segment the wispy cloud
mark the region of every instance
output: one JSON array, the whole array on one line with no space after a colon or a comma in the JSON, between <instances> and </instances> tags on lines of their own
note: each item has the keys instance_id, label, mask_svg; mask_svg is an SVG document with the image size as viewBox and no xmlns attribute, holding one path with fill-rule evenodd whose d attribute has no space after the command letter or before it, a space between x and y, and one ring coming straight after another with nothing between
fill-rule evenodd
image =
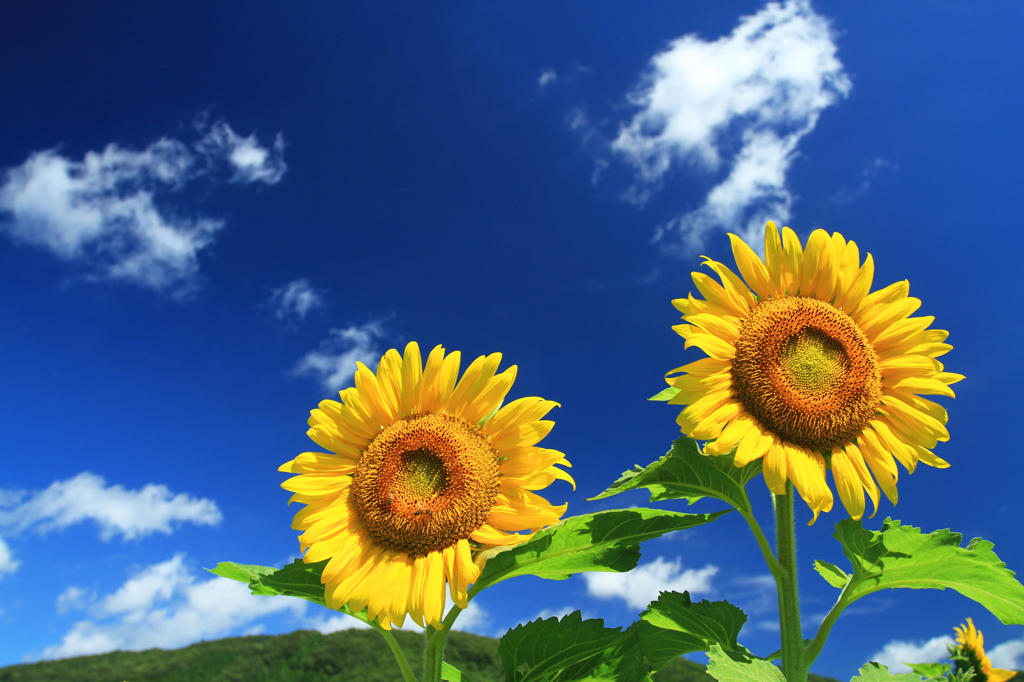
<instances>
[{"instance_id":1,"label":"wispy cloud","mask_svg":"<svg viewBox=\"0 0 1024 682\"><path fill-rule=\"evenodd\" d=\"M552 68L547 68L543 70L538 79L538 85L543 87L557 80L558 77L556 71Z\"/></svg>"},{"instance_id":2,"label":"wispy cloud","mask_svg":"<svg viewBox=\"0 0 1024 682\"><path fill-rule=\"evenodd\" d=\"M885 645L883 649L872 655L871 659L886 666L893 673L903 673L910 672L910 668L903 663L916 663L937 662L946 657L948 653L947 648L954 640L948 636L939 636L922 643L917 643L909 641L894 640Z\"/></svg>"},{"instance_id":3,"label":"wispy cloud","mask_svg":"<svg viewBox=\"0 0 1024 682\"><path fill-rule=\"evenodd\" d=\"M267 302L267 306L271 309L278 320L283 322L294 320L302 321L309 312L323 306L323 298L321 293L312 287L310 281L304 277L292 281L278 288L274 289Z\"/></svg>"},{"instance_id":4,"label":"wispy cloud","mask_svg":"<svg viewBox=\"0 0 1024 682\"><path fill-rule=\"evenodd\" d=\"M897 163L881 157L877 157L868 162L860 174L860 183L856 187L842 186L829 200L830 204L845 205L852 203L867 193L871 186L882 171L896 172L899 168Z\"/></svg>"},{"instance_id":5,"label":"wispy cloud","mask_svg":"<svg viewBox=\"0 0 1024 682\"><path fill-rule=\"evenodd\" d=\"M19 561L14 560L10 549L1 537L0 539L0 578L2 578L5 573L14 573L20 565Z\"/></svg>"},{"instance_id":6,"label":"wispy cloud","mask_svg":"<svg viewBox=\"0 0 1024 682\"><path fill-rule=\"evenodd\" d=\"M674 165L714 174L725 167L728 175L710 191L701 207L681 214L658 228L653 239L669 254L685 255L700 247L706 234L713 229L732 230L751 240L762 234L766 220L787 221L794 200L785 178L801 138L813 130L822 111L850 92L851 83L836 55L837 48L827 19L815 13L806 0L771 2L754 15L742 17L731 34L709 42L692 33L676 39L652 58L649 69L629 98L640 110L620 129L611 149L632 166L637 179L626 197L639 204L645 203Z\"/></svg>"},{"instance_id":7,"label":"wispy cloud","mask_svg":"<svg viewBox=\"0 0 1024 682\"><path fill-rule=\"evenodd\" d=\"M107 485L103 478L88 471L69 479L55 482L44 490L29 493L25 492L5 491L0 497L0 532L10 535L30 530L47 533L91 520L99 525L101 539L108 540L118 535L129 541L158 532L170 535L175 526L184 523L203 525L217 525L223 517L214 500L193 497L184 493L173 494L165 485L149 484L137 490L129 490L120 485Z\"/></svg>"},{"instance_id":8,"label":"wispy cloud","mask_svg":"<svg viewBox=\"0 0 1024 682\"><path fill-rule=\"evenodd\" d=\"M383 353L380 342L384 337L382 322L378 320L361 325L356 325L341 329L332 329L328 338L321 342L319 348L306 354L297 364L293 370L293 374L317 378L326 390L337 391L352 383L358 362L362 362L373 370Z\"/></svg>"},{"instance_id":9,"label":"wispy cloud","mask_svg":"<svg viewBox=\"0 0 1024 682\"><path fill-rule=\"evenodd\" d=\"M234 172L231 182L246 184L258 182L270 185L279 183L287 169L283 156L285 145L282 134L278 133L272 146L266 148L260 144L254 133L246 137L239 136L225 121L217 121L207 130L205 135L196 145L196 149L208 159L225 159Z\"/></svg>"},{"instance_id":10,"label":"wispy cloud","mask_svg":"<svg viewBox=\"0 0 1024 682\"><path fill-rule=\"evenodd\" d=\"M289 612L297 618L306 614L307 602L296 599L253 597L245 584L217 577L201 582L186 563L184 555L179 554L171 559L148 567L130 578L116 591L87 603L84 590L75 587L74 598L67 600L66 607L88 610L89 618L78 622L65 634L59 644L45 648L41 657L49 659L96 654L117 650L137 651L152 648L175 648L201 640L222 637L246 626L252 630L254 621L270 614Z\"/></svg>"},{"instance_id":11,"label":"wispy cloud","mask_svg":"<svg viewBox=\"0 0 1024 682\"><path fill-rule=\"evenodd\" d=\"M622 598L631 608L642 609L658 598L659 593L663 591L689 592L695 594L711 592L711 578L717 574L719 567L709 564L700 569L690 569L682 570L680 559L670 563L659 556L656 560L625 573L610 573L600 572L583 574L589 595L603 599Z\"/></svg>"},{"instance_id":12,"label":"wispy cloud","mask_svg":"<svg viewBox=\"0 0 1024 682\"><path fill-rule=\"evenodd\" d=\"M201 176L212 176L225 165L233 171L232 182L275 184L285 172L283 140L279 134L272 148L261 147L253 134L242 139L223 120L199 131L204 135L192 145L170 138L162 138L138 151L110 143L101 151L88 151L80 161L65 156L56 148L32 153L23 164L7 169L0 180L0 231L16 243L44 248L58 258L85 264L89 278L122 281L185 298L196 290L200 253L210 247L225 221L205 216L188 216L187 206L166 207L165 200Z\"/></svg>"}]
</instances>

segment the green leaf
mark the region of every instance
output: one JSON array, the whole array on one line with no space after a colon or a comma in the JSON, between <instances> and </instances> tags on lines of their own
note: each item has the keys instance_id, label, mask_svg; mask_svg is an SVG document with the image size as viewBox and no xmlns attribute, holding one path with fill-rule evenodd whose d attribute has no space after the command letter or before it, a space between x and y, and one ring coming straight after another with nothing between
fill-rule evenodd
<instances>
[{"instance_id":1,"label":"green leaf","mask_svg":"<svg viewBox=\"0 0 1024 682\"><path fill-rule=\"evenodd\" d=\"M827 562L818 560L814 562L814 567L825 580L832 586L840 589L844 588L850 579L850 576L836 566Z\"/></svg>"},{"instance_id":2,"label":"green leaf","mask_svg":"<svg viewBox=\"0 0 1024 682\"><path fill-rule=\"evenodd\" d=\"M646 467L637 466L623 473L620 478L607 489L592 499L600 499L638 488L647 488L651 494L651 501L660 501L670 499L686 499L690 504L706 496L722 500L742 511L750 514L751 508L745 490L745 484L761 472L761 458L742 467L734 467L732 455L718 456L702 454L694 440L684 437L674 442L670 451L660 459Z\"/></svg>"},{"instance_id":3,"label":"green leaf","mask_svg":"<svg viewBox=\"0 0 1024 682\"><path fill-rule=\"evenodd\" d=\"M301 559L296 559L293 563L280 569L262 566L237 564L232 562L221 562L213 569L205 569L219 576L242 582L247 582L253 595L268 596L280 595L302 598L326 607L325 590L320 578L328 560L312 564L304 564ZM370 625L365 609L361 612L354 612L345 605L337 610Z\"/></svg>"},{"instance_id":4,"label":"green leaf","mask_svg":"<svg viewBox=\"0 0 1024 682\"><path fill-rule=\"evenodd\" d=\"M647 674L638 651L630 655L630 640L635 644L635 634L631 631L622 632L620 628L605 628L603 619L583 620L578 610L560 619L554 618L540 619L512 629L499 641L498 652L501 659L506 682L548 682L556 679L560 682L574 682L582 680L644 680Z\"/></svg>"},{"instance_id":5,"label":"green leaf","mask_svg":"<svg viewBox=\"0 0 1024 682\"><path fill-rule=\"evenodd\" d=\"M640 557L639 544L669 532L691 528L713 521L730 510L706 514L688 514L663 510L639 508L607 511L567 518L558 525L537 533L530 541L516 546L496 548L485 553L487 561L481 576L473 588L475 592L512 577L522 575L534 575L548 579L562 580L576 573L592 571L625 572L635 567Z\"/></svg>"},{"instance_id":6,"label":"green leaf","mask_svg":"<svg viewBox=\"0 0 1024 682\"><path fill-rule=\"evenodd\" d=\"M727 653L721 646L715 644L710 647L708 655L709 662L707 668L707 672L720 682L785 682L785 678L780 669L768 661L740 652Z\"/></svg>"},{"instance_id":7,"label":"green leaf","mask_svg":"<svg viewBox=\"0 0 1024 682\"><path fill-rule=\"evenodd\" d=\"M666 401L670 400L681 391L680 389L673 387L668 387L661 391L647 400L652 401Z\"/></svg>"},{"instance_id":8,"label":"green leaf","mask_svg":"<svg viewBox=\"0 0 1024 682\"><path fill-rule=\"evenodd\" d=\"M442 662L442 666L441 679L446 682L473 682L460 671L446 662Z\"/></svg>"},{"instance_id":9,"label":"green leaf","mask_svg":"<svg viewBox=\"0 0 1024 682\"><path fill-rule=\"evenodd\" d=\"M935 663L902 663L912 669L914 674L927 678L932 678L943 677L951 670L953 666L949 664Z\"/></svg>"},{"instance_id":10,"label":"green leaf","mask_svg":"<svg viewBox=\"0 0 1024 682\"><path fill-rule=\"evenodd\" d=\"M221 562L213 569L204 569L214 574L240 582L249 583L255 575L263 575L279 570L274 568L255 565L244 565L231 562Z\"/></svg>"},{"instance_id":11,"label":"green leaf","mask_svg":"<svg viewBox=\"0 0 1024 682\"><path fill-rule=\"evenodd\" d=\"M737 643L737 637L747 618L739 608L725 601L692 603L688 592L662 592L657 600L649 605L648 609L641 614L638 632L642 650L655 672L662 669L682 654L708 650L715 643L727 651L740 651L744 649Z\"/></svg>"},{"instance_id":12,"label":"green leaf","mask_svg":"<svg viewBox=\"0 0 1024 682\"><path fill-rule=\"evenodd\" d=\"M870 662L859 670L860 675L852 678L850 682L922 682L919 675L911 673L902 673L898 674L890 673L885 665L874 662Z\"/></svg>"},{"instance_id":13,"label":"green leaf","mask_svg":"<svg viewBox=\"0 0 1024 682\"><path fill-rule=\"evenodd\" d=\"M837 524L835 536L843 546L844 552L853 565L854 574L842 597L848 603L879 590L888 588L937 589L950 588L983 605L1005 624L1024 624L1024 587L992 550L993 543L977 538L965 548L960 547L962 536L947 529L925 534L915 528L887 518L881 531L867 531L858 520L847 519Z\"/></svg>"}]
</instances>

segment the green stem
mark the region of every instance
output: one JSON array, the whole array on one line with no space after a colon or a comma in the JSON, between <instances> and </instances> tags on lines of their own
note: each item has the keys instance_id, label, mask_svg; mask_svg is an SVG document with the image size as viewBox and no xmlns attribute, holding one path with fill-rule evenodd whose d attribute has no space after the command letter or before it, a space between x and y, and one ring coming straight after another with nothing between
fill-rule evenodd
<instances>
[{"instance_id":1,"label":"green stem","mask_svg":"<svg viewBox=\"0 0 1024 682\"><path fill-rule=\"evenodd\" d=\"M780 605L780 622L782 645L782 669L787 682L806 682L807 672L803 664L803 643L800 618L796 564L794 510L794 488L791 481L787 481L785 495L775 495L775 502L777 559L783 574L777 577L778 592Z\"/></svg>"},{"instance_id":2,"label":"green stem","mask_svg":"<svg viewBox=\"0 0 1024 682\"><path fill-rule=\"evenodd\" d=\"M442 622L441 630L436 630L429 625L426 630L426 639L424 669L424 682L441 682L443 655L449 632L462 609L454 604Z\"/></svg>"},{"instance_id":3,"label":"green stem","mask_svg":"<svg viewBox=\"0 0 1024 682\"><path fill-rule=\"evenodd\" d=\"M403 678L405 682L416 682L416 678L404 653L401 649L392 633L382 627L375 621L369 624L382 635L388 644L402 672Z\"/></svg>"},{"instance_id":4,"label":"green stem","mask_svg":"<svg viewBox=\"0 0 1024 682\"><path fill-rule=\"evenodd\" d=\"M778 583L782 576L783 570L778 563L764 534L760 526L757 522L753 514L740 507L736 507L743 517L747 522L753 533L760 549L771 573Z\"/></svg>"},{"instance_id":5,"label":"green stem","mask_svg":"<svg viewBox=\"0 0 1024 682\"><path fill-rule=\"evenodd\" d=\"M839 598L819 627L814 639L804 654L804 664L808 669L820 653L834 624L849 602L846 601L847 593L850 583L845 586Z\"/></svg>"}]
</instances>

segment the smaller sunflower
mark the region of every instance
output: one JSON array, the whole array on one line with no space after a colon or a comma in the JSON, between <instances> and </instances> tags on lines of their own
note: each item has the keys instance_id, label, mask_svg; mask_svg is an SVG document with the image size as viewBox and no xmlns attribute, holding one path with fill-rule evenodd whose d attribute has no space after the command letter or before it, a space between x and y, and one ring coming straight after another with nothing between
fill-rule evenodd
<instances>
[{"instance_id":1,"label":"smaller sunflower","mask_svg":"<svg viewBox=\"0 0 1024 682\"><path fill-rule=\"evenodd\" d=\"M976 672L972 682L1005 682L1016 675L1015 671L993 668L991 662L985 653L982 633L975 628L971 618L967 618L966 624L954 628L957 633L957 646L951 648L953 659L957 664L957 669L962 670L970 667Z\"/></svg>"},{"instance_id":2,"label":"smaller sunflower","mask_svg":"<svg viewBox=\"0 0 1024 682\"><path fill-rule=\"evenodd\" d=\"M341 402L325 400L311 414L307 436L329 452L306 452L281 466L280 471L298 474L281 485L306 506L295 515L291 528L304 531L299 538L306 564L329 560L321 575L327 605L334 610L346 605L354 612L364 610L385 629L402 625L407 614L422 627L441 628L446 585L456 606L467 608L469 586L479 578L484 564L482 550L525 542L533 532L557 522L567 506L553 506L535 492L562 478L576 487L570 475L556 465L571 466L561 452L536 446L555 424L543 418L557 403L537 397L522 398L500 407L516 376L515 365L497 374L501 353L476 358L458 381L460 354L435 347L423 365L417 343L408 343L402 356L393 348L383 356L375 373L359 362L354 386L340 392Z\"/></svg>"}]
</instances>

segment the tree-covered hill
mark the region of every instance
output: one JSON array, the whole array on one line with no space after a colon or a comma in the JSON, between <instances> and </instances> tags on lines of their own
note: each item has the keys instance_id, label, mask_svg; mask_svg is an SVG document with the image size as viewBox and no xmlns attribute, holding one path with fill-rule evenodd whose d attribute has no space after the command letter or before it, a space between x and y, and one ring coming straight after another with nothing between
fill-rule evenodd
<instances>
[{"instance_id":1,"label":"tree-covered hill","mask_svg":"<svg viewBox=\"0 0 1024 682\"><path fill-rule=\"evenodd\" d=\"M139 652L121 652L12 666L0 669L0 682L202 682L391 682L402 678L390 651L377 633L371 630L345 630L327 635L312 631L300 631L278 636L252 636L203 642L175 650L156 649ZM496 639L452 631L446 651L446 659L474 682L499 682L502 678ZM657 682L713 682L702 666L684 659L679 659L653 677ZM421 671L423 639L421 634L397 631L395 635L418 675ZM810 682L836 682L812 674Z\"/></svg>"}]
</instances>

